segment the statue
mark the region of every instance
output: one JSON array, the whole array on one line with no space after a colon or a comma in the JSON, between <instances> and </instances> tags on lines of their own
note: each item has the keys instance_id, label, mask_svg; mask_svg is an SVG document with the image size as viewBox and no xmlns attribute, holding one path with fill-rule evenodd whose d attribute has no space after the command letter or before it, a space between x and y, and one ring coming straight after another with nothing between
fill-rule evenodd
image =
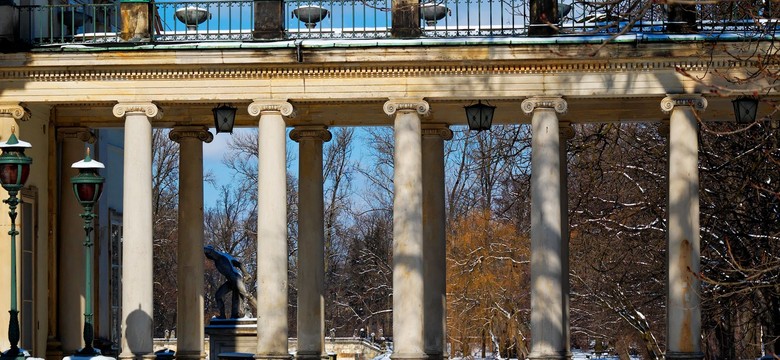
<instances>
[{"instance_id":1,"label":"statue","mask_svg":"<svg viewBox=\"0 0 780 360\"><path fill-rule=\"evenodd\" d=\"M216 250L210 245L204 247L204 252L206 257L213 261L218 271L226 277L226 281L218 289L215 294L216 301L220 311L219 318L225 319L225 304L223 298L228 292L232 292L232 297L231 318L243 318L247 300L256 310L257 306L255 298L247 293L243 280L248 273L242 264L230 255Z\"/></svg>"}]
</instances>

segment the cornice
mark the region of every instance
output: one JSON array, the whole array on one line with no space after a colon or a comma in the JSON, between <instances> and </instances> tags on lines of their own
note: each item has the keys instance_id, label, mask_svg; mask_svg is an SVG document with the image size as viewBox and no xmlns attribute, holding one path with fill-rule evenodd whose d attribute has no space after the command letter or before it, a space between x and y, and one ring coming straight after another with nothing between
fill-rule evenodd
<instances>
[{"instance_id":1,"label":"cornice","mask_svg":"<svg viewBox=\"0 0 780 360\"><path fill-rule=\"evenodd\" d=\"M469 75L534 74L569 73L573 72L590 73L633 73L663 71L674 71L679 68L689 72L694 71L705 71L718 68L751 67L754 63L727 61L696 61L690 62L680 61L656 60L642 61L613 59L608 62L603 61L559 62L500 64L441 64L422 62L416 65L395 65L378 62L373 65L346 67L338 65L318 64L308 67L296 65L286 66L221 66L185 65L175 68L160 67L151 62L148 67L138 68L115 66L103 69L98 66L86 66L82 69L77 66L70 66L64 68L0 70L0 78L11 80L20 80L40 82L65 81L117 81L140 80L236 79L315 78L367 78Z\"/></svg>"}]
</instances>

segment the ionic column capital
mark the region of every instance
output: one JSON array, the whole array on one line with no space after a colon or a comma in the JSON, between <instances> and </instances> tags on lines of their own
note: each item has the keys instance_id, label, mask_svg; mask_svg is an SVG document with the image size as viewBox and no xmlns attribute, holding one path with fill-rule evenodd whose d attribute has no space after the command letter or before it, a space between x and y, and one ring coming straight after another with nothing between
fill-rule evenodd
<instances>
[{"instance_id":1,"label":"ionic column capital","mask_svg":"<svg viewBox=\"0 0 780 360\"><path fill-rule=\"evenodd\" d=\"M81 141L86 143L93 144L96 142L96 137L93 132L89 128L85 127L59 127L56 134L58 140L71 139L77 139Z\"/></svg>"},{"instance_id":2,"label":"ionic column capital","mask_svg":"<svg viewBox=\"0 0 780 360\"><path fill-rule=\"evenodd\" d=\"M295 117L295 110L292 104L284 100L256 100L248 106L248 113L252 116L259 116L265 112L277 112L286 117Z\"/></svg>"},{"instance_id":3,"label":"ionic column capital","mask_svg":"<svg viewBox=\"0 0 780 360\"><path fill-rule=\"evenodd\" d=\"M16 120L20 120L24 121L29 120L30 116L31 116L30 111L20 104L18 103L0 103L0 117L11 117Z\"/></svg>"},{"instance_id":4,"label":"ionic column capital","mask_svg":"<svg viewBox=\"0 0 780 360\"><path fill-rule=\"evenodd\" d=\"M332 135L326 126L296 126L290 133L290 137L293 141L300 142L301 140L310 139L320 140L324 142L328 142L332 139Z\"/></svg>"},{"instance_id":5,"label":"ionic column capital","mask_svg":"<svg viewBox=\"0 0 780 360\"><path fill-rule=\"evenodd\" d=\"M575 132L570 122L566 121L563 121L559 122L559 133L561 140L570 140L574 138L575 134Z\"/></svg>"},{"instance_id":6,"label":"ionic column capital","mask_svg":"<svg viewBox=\"0 0 780 360\"><path fill-rule=\"evenodd\" d=\"M533 113L537 108L549 108L553 109L558 113L563 114L567 112L567 102L562 97L558 96L539 96L525 99L521 104L521 107L525 114L529 115Z\"/></svg>"},{"instance_id":7,"label":"ionic column capital","mask_svg":"<svg viewBox=\"0 0 780 360\"><path fill-rule=\"evenodd\" d=\"M704 111L708 104L707 100L700 94L668 94L661 102L661 110L668 115L676 106L689 106L698 111Z\"/></svg>"},{"instance_id":8,"label":"ionic column capital","mask_svg":"<svg viewBox=\"0 0 780 360\"><path fill-rule=\"evenodd\" d=\"M449 140L453 138L453 133L446 124L423 124L422 126L421 133L423 137L433 137L433 136L442 138L444 140Z\"/></svg>"},{"instance_id":9,"label":"ionic column capital","mask_svg":"<svg viewBox=\"0 0 780 360\"><path fill-rule=\"evenodd\" d=\"M421 98L391 98L386 102L384 103L383 108L384 112L389 116L393 115L397 112L411 112L416 111L420 115L427 115L430 110L429 104Z\"/></svg>"},{"instance_id":10,"label":"ionic column capital","mask_svg":"<svg viewBox=\"0 0 780 360\"><path fill-rule=\"evenodd\" d=\"M147 102L143 103L139 102L140 103L119 103L113 107L113 115L120 118L125 116L129 113L133 113L138 112L144 113L148 118L157 120L163 117L163 112L161 108L151 102Z\"/></svg>"},{"instance_id":11,"label":"ionic column capital","mask_svg":"<svg viewBox=\"0 0 780 360\"><path fill-rule=\"evenodd\" d=\"M213 139L213 134L209 132L207 127L203 126L177 126L172 129L169 133L169 138L173 141L179 143L185 138L195 138L201 141L206 143L210 143Z\"/></svg>"}]
</instances>

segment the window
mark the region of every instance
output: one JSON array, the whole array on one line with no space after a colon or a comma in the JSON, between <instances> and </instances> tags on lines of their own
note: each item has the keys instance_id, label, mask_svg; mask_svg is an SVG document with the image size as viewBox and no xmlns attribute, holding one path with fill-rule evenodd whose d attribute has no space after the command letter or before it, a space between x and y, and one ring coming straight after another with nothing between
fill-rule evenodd
<instances>
[{"instance_id":1,"label":"window","mask_svg":"<svg viewBox=\"0 0 780 360\"><path fill-rule=\"evenodd\" d=\"M22 348L29 350L34 349L34 336L36 327L34 302L36 297L36 278L35 267L37 228L37 188L31 187L20 191L19 218L20 254L20 292L21 296L20 311L20 319L21 335L20 344Z\"/></svg>"},{"instance_id":2,"label":"window","mask_svg":"<svg viewBox=\"0 0 780 360\"><path fill-rule=\"evenodd\" d=\"M110 337L114 353L119 354L121 341L122 309L121 308L122 300L121 296L122 292L121 288L122 266L122 247L123 235L122 214L112 209L109 212L110 226L109 224L110 247L109 251L110 261L110 277L109 281L110 295L111 313L110 324L111 328Z\"/></svg>"}]
</instances>

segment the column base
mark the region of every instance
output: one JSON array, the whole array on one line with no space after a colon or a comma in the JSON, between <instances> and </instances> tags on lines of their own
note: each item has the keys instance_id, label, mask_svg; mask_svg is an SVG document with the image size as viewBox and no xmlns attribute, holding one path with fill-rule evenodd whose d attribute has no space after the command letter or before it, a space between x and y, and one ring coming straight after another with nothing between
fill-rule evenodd
<instances>
[{"instance_id":1,"label":"column base","mask_svg":"<svg viewBox=\"0 0 780 360\"><path fill-rule=\"evenodd\" d=\"M22 348L14 347L0 354L0 359L7 360L23 360L31 357L30 353Z\"/></svg>"},{"instance_id":2,"label":"column base","mask_svg":"<svg viewBox=\"0 0 780 360\"><path fill-rule=\"evenodd\" d=\"M314 353L298 352L295 356L295 360L320 360L329 359L329 355L322 353Z\"/></svg>"},{"instance_id":3,"label":"column base","mask_svg":"<svg viewBox=\"0 0 780 360\"><path fill-rule=\"evenodd\" d=\"M529 354L527 358L533 360L564 360L571 359L572 355L569 351L563 351L555 353L548 353L544 354L538 353L533 353Z\"/></svg>"},{"instance_id":4,"label":"column base","mask_svg":"<svg viewBox=\"0 0 780 360\"><path fill-rule=\"evenodd\" d=\"M395 353L395 352L389 357L393 360L427 360L429 359L427 355L423 353Z\"/></svg>"},{"instance_id":5,"label":"column base","mask_svg":"<svg viewBox=\"0 0 780 360\"><path fill-rule=\"evenodd\" d=\"M256 354L252 357L255 359L262 360L289 360L293 359L293 355L289 354Z\"/></svg>"},{"instance_id":6,"label":"column base","mask_svg":"<svg viewBox=\"0 0 780 360\"><path fill-rule=\"evenodd\" d=\"M704 354L701 352L681 352L667 351L665 354L665 360L700 360L704 358Z\"/></svg>"},{"instance_id":7,"label":"column base","mask_svg":"<svg viewBox=\"0 0 780 360\"><path fill-rule=\"evenodd\" d=\"M176 359L185 360L202 360L206 358L206 356L205 352L193 351L178 351L174 354Z\"/></svg>"},{"instance_id":8,"label":"column base","mask_svg":"<svg viewBox=\"0 0 780 360\"><path fill-rule=\"evenodd\" d=\"M156 360L156 355L153 353L140 354L130 353L121 353L117 358L117 359L122 360Z\"/></svg>"},{"instance_id":9,"label":"column base","mask_svg":"<svg viewBox=\"0 0 780 360\"><path fill-rule=\"evenodd\" d=\"M429 360L444 360L448 358L442 353L440 352L426 352L427 358Z\"/></svg>"},{"instance_id":10,"label":"column base","mask_svg":"<svg viewBox=\"0 0 780 360\"><path fill-rule=\"evenodd\" d=\"M87 353L83 354L76 354L69 356L63 357L62 360L84 360L88 359L97 360L116 360L115 358L107 356L99 355L90 355Z\"/></svg>"}]
</instances>

